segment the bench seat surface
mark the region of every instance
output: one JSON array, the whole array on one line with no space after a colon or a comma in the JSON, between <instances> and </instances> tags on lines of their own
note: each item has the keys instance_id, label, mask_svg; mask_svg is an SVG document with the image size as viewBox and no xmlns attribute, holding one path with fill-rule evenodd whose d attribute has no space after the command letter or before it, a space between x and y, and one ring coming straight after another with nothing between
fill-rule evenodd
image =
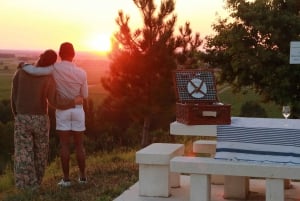
<instances>
[{"instance_id":1,"label":"bench seat surface","mask_svg":"<svg viewBox=\"0 0 300 201\"><path fill-rule=\"evenodd\" d=\"M143 164L169 164L171 158L175 157L173 156L183 155L184 151L184 145L182 144L162 143L154 143L136 152L136 163Z\"/></svg>"},{"instance_id":2,"label":"bench seat surface","mask_svg":"<svg viewBox=\"0 0 300 201\"><path fill-rule=\"evenodd\" d=\"M235 161L218 159L203 157L195 157L179 156L173 158L170 163L171 171L176 172L192 174L202 174L219 175L242 176L254 177L269 178L296 179L300 179L300 165L277 164L275 163L254 162L242 161Z\"/></svg>"}]
</instances>

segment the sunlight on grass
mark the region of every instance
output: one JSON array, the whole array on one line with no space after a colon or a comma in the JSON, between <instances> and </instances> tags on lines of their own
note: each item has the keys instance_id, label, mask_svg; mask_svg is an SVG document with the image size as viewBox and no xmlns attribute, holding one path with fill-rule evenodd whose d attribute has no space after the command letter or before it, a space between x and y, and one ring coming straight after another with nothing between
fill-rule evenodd
<instances>
[{"instance_id":1,"label":"sunlight on grass","mask_svg":"<svg viewBox=\"0 0 300 201\"><path fill-rule=\"evenodd\" d=\"M78 170L74 154L71 160L70 174L72 185L70 188L58 188L57 183L61 178L60 158L55 159L48 167L44 179L41 189L34 193L27 191L13 191L14 187L10 186L5 192L0 192L0 200L5 201L54 201L58 200L69 201L110 201L118 196L132 185L138 180L138 167L135 163L135 150L129 151L120 150L110 153L101 152L89 155L86 162L88 179L88 184L84 185L81 185L76 182L78 178ZM12 179L12 172L11 177Z\"/></svg>"}]
</instances>

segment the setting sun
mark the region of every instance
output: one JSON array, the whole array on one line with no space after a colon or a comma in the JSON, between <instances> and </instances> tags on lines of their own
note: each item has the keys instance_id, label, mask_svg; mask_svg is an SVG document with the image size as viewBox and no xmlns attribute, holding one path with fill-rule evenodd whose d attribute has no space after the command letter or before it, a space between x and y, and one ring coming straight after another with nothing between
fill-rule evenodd
<instances>
[{"instance_id":1,"label":"setting sun","mask_svg":"<svg viewBox=\"0 0 300 201\"><path fill-rule=\"evenodd\" d=\"M89 43L88 45L91 51L104 52L108 53L111 49L111 44L110 35L100 34L95 36L87 43Z\"/></svg>"},{"instance_id":2,"label":"setting sun","mask_svg":"<svg viewBox=\"0 0 300 201\"><path fill-rule=\"evenodd\" d=\"M113 1L105 0L72 1L72 9L68 9L71 1L52 0L52 1L31 0L21 1L9 1L1 0L0 17L1 36L0 39L1 49L32 49L41 51L48 48L57 49L62 41L69 41L73 43L77 51L94 51L104 54L111 51L110 36L120 29L115 20L120 10L130 17L130 27L134 30L143 26L143 20L138 8L132 0ZM191 23L191 27L193 31L201 33L201 38L214 32L211 26L216 19L216 12L222 16L228 12L223 8L224 0L213 0L208 3L203 4L203 1L195 0L189 0L187 5L186 0L176 0L176 8L175 13L178 17L174 31L178 31L179 26L184 25L187 21ZM160 1L155 0L158 7ZM20 32L19 29L27 31Z\"/></svg>"}]
</instances>

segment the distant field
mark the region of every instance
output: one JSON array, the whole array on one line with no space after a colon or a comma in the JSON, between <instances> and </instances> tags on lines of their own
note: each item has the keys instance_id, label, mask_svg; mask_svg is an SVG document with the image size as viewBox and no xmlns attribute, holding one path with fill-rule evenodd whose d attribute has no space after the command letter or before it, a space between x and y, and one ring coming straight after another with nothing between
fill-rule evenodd
<instances>
[{"instance_id":1,"label":"distant field","mask_svg":"<svg viewBox=\"0 0 300 201\"><path fill-rule=\"evenodd\" d=\"M102 104L102 102L107 95L108 93L105 91L100 83L94 85L90 85L89 88L89 98L93 100L95 106L98 106L101 102Z\"/></svg>"},{"instance_id":2,"label":"distant field","mask_svg":"<svg viewBox=\"0 0 300 201\"><path fill-rule=\"evenodd\" d=\"M93 100L95 105L97 105L102 102L107 93L103 88L100 82L102 76L106 73L108 69L109 63L107 59L103 57L98 57L94 55L88 54L79 53L74 62L79 66L83 68L87 73L88 82L89 86L89 97ZM15 53L16 57L7 59L3 58L0 58L0 100L5 99L9 99L10 97L11 83L14 72L16 71L17 65L22 59L18 55L26 56L26 58L32 62L36 60L38 52L27 52L27 56L25 52L21 51Z\"/></svg>"},{"instance_id":3,"label":"distant field","mask_svg":"<svg viewBox=\"0 0 300 201\"><path fill-rule=\"evenodd\" d=\"M5 73L2 71L0 71L0 100L6 99L10 99L11 88L11 84L13 75L13 73ZM95 105L99 105L103 100L107 94L107 93L103 88L100 82L100 76L99 74L99 79L97 82L93 80L93 84L89 85L89 98L91 98L94 102ZM95 75L95 74L96 73L92 74Z\"/></svg>"},{"instance_id":4,"label":"distant field","mask_svg":"<svg viewBox=\"0 0 300 201\"><path fill-rule=\"evenodd\" d=\"M10 97L11 83L12 78L12 74L10 73L4 73L0 71L0 100L7 99L11 98Z\"/></svg>"}]
</instances>

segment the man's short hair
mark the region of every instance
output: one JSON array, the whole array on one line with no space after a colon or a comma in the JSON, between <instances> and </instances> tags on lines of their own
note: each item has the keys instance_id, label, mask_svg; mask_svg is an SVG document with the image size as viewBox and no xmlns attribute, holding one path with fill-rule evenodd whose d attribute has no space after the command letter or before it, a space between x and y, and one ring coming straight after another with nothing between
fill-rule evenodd
<instances>
[{"instance_id":1,"label":"man's short hair","mask_svg":"<svg viewBox=\"0 0 300 201\"><path fill-rule=\"evenodd\" d=\"M60 47L59 51L59 55L62 59L69 58L73 58L75 56L75 52L74 48L72 44L68 42L65 42L61 44Z\"/></svg>"}]
</instances>

